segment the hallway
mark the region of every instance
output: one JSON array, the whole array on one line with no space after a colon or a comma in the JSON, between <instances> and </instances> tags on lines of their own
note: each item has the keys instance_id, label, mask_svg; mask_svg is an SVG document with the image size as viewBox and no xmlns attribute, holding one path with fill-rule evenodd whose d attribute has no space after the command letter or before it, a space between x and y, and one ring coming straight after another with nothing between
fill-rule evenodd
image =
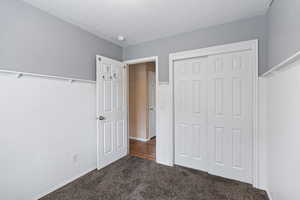
<instances>
[{"instance_id":1,"label":"hallway","mask_svg":"<svg viewBox=\"0 0 300 200\"><path fill-rule=\"evenodd\" d=\"M133 156L149 160L156 160L156 138L154 138L146 142L137 141L137 140L130 139L130 155Z\"/></svg>"}]
</instances>

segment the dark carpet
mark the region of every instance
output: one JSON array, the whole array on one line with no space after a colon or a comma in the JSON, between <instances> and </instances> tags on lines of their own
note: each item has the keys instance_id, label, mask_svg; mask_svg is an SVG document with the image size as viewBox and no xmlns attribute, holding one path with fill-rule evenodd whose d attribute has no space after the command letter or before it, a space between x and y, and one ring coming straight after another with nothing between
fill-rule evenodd
<instances>
[{"instance_id":1,"label":"dark carpet","mask_svg":"<svg viewBox=\"0 0 300 200\"><path fill-rule=\"evenodd\" d=\"M181 167L169 167L157 164L155 161L144 160L139 158L128 156L99 171L95 170L58 190L42 198L41 200L268 200L266 192L255 189L250 185L210 175L206 173Z\"/></svg>"}]
</instances>

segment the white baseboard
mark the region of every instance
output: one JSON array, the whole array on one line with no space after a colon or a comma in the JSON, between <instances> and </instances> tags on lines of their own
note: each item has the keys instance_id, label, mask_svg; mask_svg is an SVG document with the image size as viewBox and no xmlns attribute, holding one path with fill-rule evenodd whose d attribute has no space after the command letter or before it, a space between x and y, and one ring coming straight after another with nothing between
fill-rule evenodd
<instances>
[{"instance_id":1,"label":"white baseboard","mask_svg":"<svg viewBox=\"0 0 300 200\"><path fill-rule=\"evenodd\" d=\"M268 196L269 200L273 200L271 194L271 193L268 189L264 190L266 191Z\"/></svg>"},{"instance_id":2,"label":"white baseboard","mask_svg":"<svg viewBox=\"0 0 300 200\"><path fill-rule=\"evenodd\" d=\"M150 140L149 138L147 139L142 138L138 138L130 136L129 138L133 140L141 141L142 142L146 142Z\"/></svg>"},{"instance_id":3,"label":"white baseboard","mask_svg":"<svg viewBox=\"0 0 300 200\"><path fill-rule=\"evenodd\" d=\"M164 161L157 159L156 158L156 162L159 164L172 167L174 166L172 162L168 161Z\"/></svg>"},{"instance_id":4,"label":"white baseboard","mask_svg":"<svg viewBox=\"0 0 300 200\"><path fill-rule=\"evenodd\" d=\"M70 183L83 176L96 169L96 166L95 168L91 168L67 180L62 182L63 183L58 184L50 189L49 190L37 195L33 200L37 200L51 193L52 192L53 192L58 189Z\"/></svg>"}]
</instances>

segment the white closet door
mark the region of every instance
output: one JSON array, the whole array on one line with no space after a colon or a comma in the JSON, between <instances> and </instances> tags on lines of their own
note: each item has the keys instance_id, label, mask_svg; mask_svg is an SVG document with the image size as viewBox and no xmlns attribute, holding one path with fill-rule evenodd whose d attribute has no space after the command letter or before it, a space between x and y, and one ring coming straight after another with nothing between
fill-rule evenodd
<instances>
[{"instance_id":1,"label":"white closet door","mask_svg":"<svg viewBox=\"0 0 300 200\"><path fill-rule=\"evenodd\" d=\"M207 157L206 159L207 151L207 97L207 82L206 78L207 74L206 70L207 70L206 58L197 58L193 59L183 60L174 62L174 93L175 115L175 164L201 170L206 171L207 169Z\"/></svg>"},{"instance_id":2,"label":"white closet door","mask_svg":"<svg viewBox=\"0 0 300 200\"><path fill-rule=\"evenodd\" d=\"M235 53L210 56L208 59L208 114L208 145L210 154L209 157L209 173L220 176L245 182L252 183L252 105L253 91L252 84L252 72L254 65L252 51L245 51Z\"/></svg>"}]
</instances>

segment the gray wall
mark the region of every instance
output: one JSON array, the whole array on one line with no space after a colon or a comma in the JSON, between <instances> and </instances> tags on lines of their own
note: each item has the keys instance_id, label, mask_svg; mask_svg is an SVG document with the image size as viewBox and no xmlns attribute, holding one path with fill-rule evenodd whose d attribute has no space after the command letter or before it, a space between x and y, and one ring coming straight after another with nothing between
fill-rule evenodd
<instances>
[{"instance_id":1,"label":"gray wall","mask_svg":"<svg viewBox=\"0 0 300 200\"><path fill-rule=\"evenodd\" d=\"M95 80L95 55L99 54L119 60L122 60L122 48L105 40L99 38L57 18L47 14L19 0L0 0L0 69L12 70L70 77Z\"/></svg>"},{"instance_id":2,"label":"gray wall","mask_svg":"<svg viewBox=\"0 0 300 200\"><path fill-rule=\"evenodd\" d=\"M168 66L168 57L170 53L174 53L180 51L195 49L210 46L254 39L259 39L259 73L266 72L267 42L266 36L267 34L267 21L266 16L260 16L253 18L232 23L221 25L200 30L175 36L131 46L124 49L123 59L125 60L138 58L152 56L159 56L159 81L169 81Z\"/></svg>"},{"instance_id":3,"label":"gray wall","mask_svg":"<svg viewBox=\"0 0 300 200\"><path fill-rule=\"evenodd\" d=\"M268 13L268 40L269 38L268 45L268 63L269 67L273 67L273 66L278 64L292 55L298 51L300 51L300 12L300 0L275 0L271 7Z\"/></svg>"},{"instance_id":4,"label":"gray wall","mask_svg":"<svg viewBox=\"0 0 300 200\"><path fill-rule=\"evenodd\" d=\"M300 163L298 152L300 151L299 142L299 103L300 97L298 88L300 72L300 60L293 65L295 67L273 77L268 80L268 101L266 105L268 106L268 126L269 131L267 137L267 166L266 170L267 174L268 188L273 200L281 200L285 199L292 200L300 200L299 185L299 181L300 175L298 171ZM268 13L268 61L269 67L273 67L300 50L300 0L275 0Z\"/></svg>"}]
</instances>

